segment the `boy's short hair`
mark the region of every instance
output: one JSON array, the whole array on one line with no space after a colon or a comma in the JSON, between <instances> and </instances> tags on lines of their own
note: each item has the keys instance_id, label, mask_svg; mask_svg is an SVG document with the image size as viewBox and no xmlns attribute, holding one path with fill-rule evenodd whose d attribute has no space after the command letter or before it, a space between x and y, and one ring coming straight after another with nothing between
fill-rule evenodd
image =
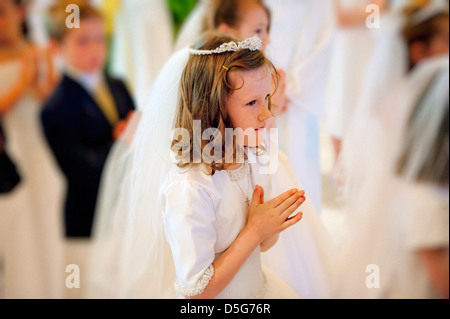
<instances>
[{"instance_id":1,"label":"boy's short hair","mask_svg":"<svg viewBox=\"0 0 450 319\"><path fill-rule=\"evenodd\" d=\"M90 18L98 18L102 19L104 18L101 12L90 4L88 0L65 0L59 1L54 6L50 7L47 13L46 18L46 24L48 33L51 39L61 42L66 34L70 29L67 27L66 22L67 17L72 13L70 12L66 12L66 7L71 4L76 4L79 8L79 21Z\"/></svg>"}]
</instances>

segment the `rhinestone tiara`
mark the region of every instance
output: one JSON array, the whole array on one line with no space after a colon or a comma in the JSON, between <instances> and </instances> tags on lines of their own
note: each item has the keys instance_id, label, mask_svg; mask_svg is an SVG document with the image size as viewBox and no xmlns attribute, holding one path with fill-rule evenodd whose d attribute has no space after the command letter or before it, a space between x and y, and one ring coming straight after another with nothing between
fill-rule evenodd
<instances>
[{"instance_id":1,"label":"rhinestone tiara","mask_svg":"<svg viewBox=\"0 0 450 319\"><path fill-rule=\"evenodd\" d=\"M215 49L213 50L198 50L191 47L189 49L189 53L193 55L205 55L220 54L226 52L233 52L245 49L252 51L259 50L262 45L261 39L256 35L252 37L239 42L232 41L227 43L224 43Z\"/></svg>"}]
</instances>

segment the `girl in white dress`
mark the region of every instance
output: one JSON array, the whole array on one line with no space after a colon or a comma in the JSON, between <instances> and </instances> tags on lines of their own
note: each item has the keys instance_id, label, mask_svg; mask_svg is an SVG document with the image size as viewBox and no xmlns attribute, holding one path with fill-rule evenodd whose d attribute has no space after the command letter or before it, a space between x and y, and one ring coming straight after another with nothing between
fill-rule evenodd
<instances>
[{"instance_id":1,"label":"girl in white dress","mask_svg":"<svg viewBox=\"0 0 450 319\"><path fill-rule=\"evenodd\" d=\"M22 178L21 184L11 193L0 196L1 239L0 244L4 262L5 278L5 298L61 298L64 281L64 268L62 254L62 226L59 214L62 208L64 182L44 138L39 117L41 103L49 94L55 85L57 78L49 55L30 44L22 33L22 26L25 10L19 1L7 0L0 3L2 15L0 20L2 32L0 36L0 112L7 140L7 151L14 160Z\"/></svg>"},{"instance_id":2,"label":"girl in white dress","mask_svg":"<svg viewBox=\"0 0 450 319\"><path fill-rule=\"evenodd\" d=\"M276 240L278 232L299 221L303 214L287 219L304 200L304 192L294 189L272 199L272 188L268 182L271 175L260 175L260 164L239 163L221 164L199 163L190 168L183 168L171 163L170 145L176 140L175 147L180 145L179 136L171 134L174 126L176 107L159 107L179 103L177 122L192 134L192 119L202 119L202 129L217 127L224 132L225 127L259 128L258 142L265 140L264 123L271 114L267 108L272 90L272 79L270 64L257 49L259 44L256 38L239 43L240 49L213 54L209 51L192 51L190 58L187 50L180 51L169 61L156 82L149 106L144 113L133 143L134 159L129 180L123 190L129 194L126 205L128 212L114 219L124 221L116 225L122 235L119 241L123 249L120 257L117 287L121 296L159 298L180 296L209 298L296 297L295 293L285 284L268 270L262 271L259 251L269 249ZM221 36L207 40L202 49L213 50L232 38ZM244 84L240 90L227 89L226 79L233 85ZM257 211L265 217L264 227L258 223ZM212 105L221 105L221 110L205 113ZM201 96L219 97L215 102L204 101ZM243 71L238 67L249 61L254 62ZM279 203L273 218L267 218ZM182 78L179 97L178 92L180 78ZM202 78L206 71L212 75ZM219 88L212 83L222 83ZM171 135L172 139L160 138ZM180 70L186 66L182 76ZM216 172L211 175L212 166Z\"/></svg>"},{"instance_id":3,"label":"girl in white dress","mask_svg":"<svg viewBox=\"0 0 450 319\"><path fill-rule=\"evenodd\" d=\"M302 222L283 232L274 248L263 254L264 263L268 266L293 287L297 294L305 298L326 298L329 294L331 281L329 277L332 266L332 246L324 227L320 220L314 207L309 200L304 205L307 214ZM133 139L136 124L132 126L115 145L115 153L119 155L109 159L106 171L111 173L105 175L98 207L96 234L97 244L92 255L94 260L92 269L97 269L92 277L93 281L97 282L96 287L100 288L102 283L116 281L117 276L108 276L116 279L105 281L107 269L114 273L118 268L117 263L109 263L107 258L116 258L120 255L119 240L120 235L112 235L115 227L122 229L125 222L121 215L126 209L126 190L117 191L117 185L128 183L128 178L124 178L132 169L130 163L136 148L134 143L128 142ZM264 44L268 43L267 33L270 23L266 8L257 1L249 1L245 2L237 1L235 5L236 9L241 5L247 8L238 15L244 20L239 20L238 27L229 21L223 18L227 16L222 12L212 24L223 32L234 34L238 38L255 35L258 30L264 39ZM275 194L284 192L290 184L292 189L299 185L287 158L280 155L278 169L271 179ZM164 105L167 111L167 105L173 105L177 102L161 102L164 96L168 96L168 88L158 84L147 107L151 109L158 105ZM141 125L151 127L160 125L153 120ZM114 289L105 288L103 292L109 297ZM284 94L278 94L280 87L271 102ZM98 258L108 253L110 257ZM154 101L157 94L163 96ZM172 81L179 81L179 77L175 77ZM183 52L179 52L175 55L181 56ZM267 123L268 128L273 117ZM94 295L100 293L98 288ZM148 156L155 156L149 152Z\"/></svg>"},{"instance_id":4,"label":"girl in white dress","mask_svg":"<svg viewBox=\"0 0 450 319\"><path fill-rule=\"evenodd\" d=\"M266 120L270 118L270 96L272 92L272 75L275 71L260 51L250 46L250 51L245 48L234 52L226 52L211 56L204 55L204 51L194 51L185 69L181 83L180 102L175 127L189 132L190 138L174 136L173 145L179 154L186 152L171 170L162 191L162 203L165 234L172 251L177 278L174 291L182 297L207 298L240 298L265 297L274 293L281 293L282 282L261 269L260 251L268 250L276 242L279 232L300 221L301 213L289 218L304 200L303 191L292 189L268 201L273 195L264 182L269 175L262 176L258 165L239 161L236 151L230 155L226 153L233 143L223 146L224 138L213 141L223 156L214 153L212 162L203 156L201 164L195 160L200 151L195 144L192 121L200 120L202 131L219 126L215 133L224 136L226 128L252 129L255 140L245 137L242 146L259 146L265 139ZM201 50L214 50L231 38L219 37L205 42ZM207 72L202 80L192 76L200 72ZM279 298L290 296L288 287ZM202 96L212 96L211 102L203 101ZM207 145L204 140L201 149L202 153ZM186 260L186 256L195 256L194 260Z\"/></svg>"}]
</instances>

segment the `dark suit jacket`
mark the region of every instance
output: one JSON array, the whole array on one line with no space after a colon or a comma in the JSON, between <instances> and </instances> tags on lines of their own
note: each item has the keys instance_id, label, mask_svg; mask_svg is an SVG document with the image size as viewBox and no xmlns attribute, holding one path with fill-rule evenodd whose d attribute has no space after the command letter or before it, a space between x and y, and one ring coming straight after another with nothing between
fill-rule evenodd
<instances>
[{"instance_id":1,"label":"dark suit jacket","mask_svg":"<svg viewBox=\"0 0 450 319\"><path fill-rule=\"evenodd\" d=\"M113 143L112 127L91 95L77 82L65 75L53 95L45 104L41 114L41 118L46 138L59 164L67 179L68 185L65 208L65 225L67 237L90 237L97 196L102 170L109 151ZM107 82L116 104L120 119L124 119L130 110L134 110L134 104L125 86L121 81L105 76Z\"/></svg>"}]
</instances>

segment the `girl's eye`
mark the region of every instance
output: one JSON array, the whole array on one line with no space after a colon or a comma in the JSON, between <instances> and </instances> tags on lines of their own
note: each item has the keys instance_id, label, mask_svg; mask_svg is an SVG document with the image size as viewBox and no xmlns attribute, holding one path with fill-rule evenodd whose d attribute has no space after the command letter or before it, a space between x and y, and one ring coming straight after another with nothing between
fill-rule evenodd
<instances>
[{"instance_id":1,"label":"girl's eye","mask_svg":"<svg viewBox=\"0 0 450 319\"><path fill-rule=\"evenodd\" d=\"M256 104L256 100L254 100L248 103L246 104L249 106L254 106Z\"/></svg>"},{"instance_id":2,"label":"girl's eye","mask_svg":"<svg viewBox=\"0 0 450 319\"><path fill-rule=\"evenodd\" d=\"M263 31L261 29L257 29L255 32L257 34L259 34Z\"/></svg>"}]
</instances>

